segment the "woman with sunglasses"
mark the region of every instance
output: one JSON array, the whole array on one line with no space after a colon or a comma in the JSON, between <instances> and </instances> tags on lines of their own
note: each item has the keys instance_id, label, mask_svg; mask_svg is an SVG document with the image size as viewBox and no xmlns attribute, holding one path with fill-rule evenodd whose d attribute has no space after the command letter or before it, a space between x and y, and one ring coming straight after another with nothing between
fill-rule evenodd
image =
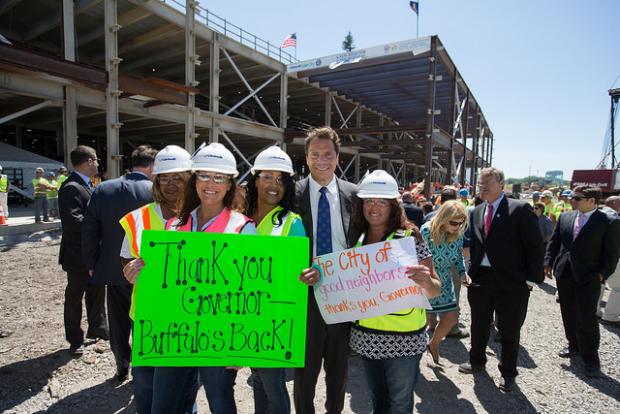
<instances>
[{"instance_id":1,"label":"woman with sunglasses","mask_svg":"<svg viewBox=\"0 0 620 414\"><path fill-rule=\"evenodd\" d=\"M166 221L176 216L176 206L179 199L183 194L185 186L190 176L191 162L191 155L184 149L175 145L170 145L159 151L155 159L152 173L155 177L152 189L154 202L146 205L127 214L119 221L125 232L125 236L120 253L124 276L131 284L135 284L140 272L144 265L139 252L142 234L143 230L164 230ZM154 367L133 367L132 372L136 409L139 414L147 414L151 413ZM187 398L186 412L192 412L196 391ZM132 293L132 299L129 313L132 320L134 319L134 307L136 290L135 286Z\"/></svg>"},{"instance_id":2,"label":"woman with sunglasses","mask_svg":"<svg viewBox=\"0 0 620 414\"><path fill-rule=\"evenodd\" d=\"M295 202L295 183L293 179L294 170L291 159L283 150L276 146L272 146L262 152L257 156L246 186L247 215L257 223L257 231L259 235L284 236L295 236L302 237L306 236L301 217L291 211ZM290 400L285 383L285 368L252 368L252 383L254 394L255 414L290 414Z\"/></svg>"},{"instance_id":3,"label":"woman with sunglasses","mask_svg":"<svg viewBox=\"0 0 620 414\"><path fill-rule=\"evenodd\" d=\"M429 300L433 308L427 312L438 314L439 319L428 347L434 363L439 364L439 347L442 341L458 320L458 307L452 277L452 269L454 265L464 284L468 283L463 253L463 235L466 228L468 215L466 207L459 200L452 200L444 203L430 222L425 223L421 229L422 236L429 247L432 254L435 269L441 281L441 294Z\"/></svg>"},{"instance_id":4,"label":"woman with sunglasses","mask_svg":"<svg viewBox=\"0 0 620 414\"><path fill-rule=\"evenodd\" d=\"M421 357L427 347L428 337L426 330L426 314L424 308L410 308L385 315L357 321L352 325L350 347L361 356L373 406L373 413L413 413L413 394L419 373L419 365ZM398 200L400 196L396 180L383 170L377 170L365 177L359 185L358 200L354 208L353 221L362 234L356 246L365 245L389 240L413 236L415 240L418 265L407 267L407 276L424 290L425 294L430 297L440 293L440 283L433 271L432 257L417 228L407 220L403 209Z\"/></svg>"},{"instance_id":5,"label":"woman with sunglasses","mask_svg":"<svg viewBox=\"0 0 620 414\"><path fill-rule=\"evenodd\" d=\"M227 233L238 234L256 234L256 226L252 220L239 212L240 206L236 205L236 198L237 187L233 179L238 176L236 161L232 153L221 144L212 143L197 152L192 159L192 174L181 198L177 217L167 221L166 229L172 231ZM153 413L182 413L186 405L185 400L188 393L188 383L191 391L192 381L197 372L205 389L210 411L215 414L231 414L237 412L234 396L234 388L237 372L235 367L156 367L153 388Z\"/></svg>"}]
</instances>

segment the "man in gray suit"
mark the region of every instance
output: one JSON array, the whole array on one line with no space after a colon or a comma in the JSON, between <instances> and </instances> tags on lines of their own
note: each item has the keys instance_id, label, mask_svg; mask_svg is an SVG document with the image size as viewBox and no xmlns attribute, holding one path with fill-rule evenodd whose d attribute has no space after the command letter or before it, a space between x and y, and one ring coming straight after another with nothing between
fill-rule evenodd
<instances>
[{"instance_id":1,"label":"man in gray suit","mask_svg":"<svg viewBox=\"0 0 620 414\"><path fill-rule=\"evenodd\" d=\"M125 176L104 182L95 189L88 205L82 228L82 242L83 256L91 275L91 284L108 285L107 294L108 320L110 328L110 345L116 361L117 369L116 378L122 382L127 378L131 352L129 341L131 330L131 321L129 315L132 287L123 276L119 254L124 236L124 232L119 222L124 215L152 201L152 171L156 150L142 144L131 154L132 171Z\"/></svg>"},{"instance_id":2,"label":"man in gray suit","mask_svg":"<svg viewBox=\"0 0 620 414\"><path fill-rule=\"evenodd\" d=\"M328 127L309 130L305 143L306 160L311 175L297 183L296 200L306 233L310 240L310 257L344 250L353 246L360 235L351 222L352 208L352 199L357 191L357 185L336 178L335 173L338 163L340 140L334 130ZM295 411L299 414L315 413L314 403L315 389L323 359L326 373L326 398L325 409L328 414L340 413L344 406L344 399L349 352L350 325L346 323L327 325L321 316L311 286L309 290L306 344L305 367L295 369L294 396ZM318 272L309 272L301 275L301 280L310 286L318 282Z\"/></svg>"}]
</instances>

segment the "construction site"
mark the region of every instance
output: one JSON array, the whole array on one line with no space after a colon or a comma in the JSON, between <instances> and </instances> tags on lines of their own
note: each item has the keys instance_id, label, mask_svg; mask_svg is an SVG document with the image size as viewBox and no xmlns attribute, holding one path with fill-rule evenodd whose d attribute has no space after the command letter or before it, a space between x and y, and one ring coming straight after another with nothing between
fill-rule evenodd
<instances>
[{"instance_id":1,"label":"construction site","mask_svg":"<svg viewBox=\"0 0 620 414\"><path fill-rule=\"evenodd\" d=\"M397 178L401 187L424 180L424 191L427 196L433 191L433 183L475 183L478 169L492 164L494 135L478 103L438 36L427 36L298 62L291 53L210 12L194 0L63 0L59 1L7 0L0 5L0 33L5 38L0 44L0 143L4 143L0 160L3 165L16 164L11 155L18 148L48 158L48 163L69 164L69 151L78 144L93 146L102 157L101 172L106 179L120 176L128 167L128 155L134 147L145 143L157 148L176 143L191 152L199 143L220 141L234 152L241 170L240 183L245 178L256 154L276 142L291 155L298 174L305 176L304 131L315 126L332 126L343 140L338 176L356 183L367 170L382 168ZM6 171L13 190L27 192L25 173ZM35 168L38 161L20 160L24 168Z\"/></svg>"}]
</instances>

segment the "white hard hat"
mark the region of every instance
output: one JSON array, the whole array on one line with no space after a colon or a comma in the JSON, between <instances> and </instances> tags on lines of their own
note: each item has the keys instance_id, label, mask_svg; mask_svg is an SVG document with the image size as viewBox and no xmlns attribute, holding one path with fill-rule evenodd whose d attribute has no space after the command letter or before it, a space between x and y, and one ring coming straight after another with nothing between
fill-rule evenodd
<instances>
[{"instance_id":1,"label":"white hard hat","mask_svg":"<svg viewBox=\"0 0 620 414\"><path fill-rule=\"evenodd\" d=\"M186 150L176 145L168 145L160 151L157 154L154 161L154 165L152 174L157 175L157 174L174 173L179 172L188 171L192 168L191 155Z\"/></svg>"},{"instance_id":2,"label":"white hard hat","mask_svg":"<svg viewBox=\"0 0 620 414\"><path fill-rule=\"evenodd\" d=\"M1 170L2 172L3 168L0 164L0 172Z\"/></svg>"},{"instance_id":3,"label":"white hard hat","mask_svg":"<svg viewBox=\"0 0 620 414\"><path fill-rule=\"evenodd\" d=\"M223 145L219 143L212 143L197 152L192 159L192 172L201 170L202 171L212 171L231 175L236 178L239 174L236 167L236 161L232 153Z\"/></svg>"},{"instance_id":4,"label":"white hard hat","mask_svg":"<svg viewBox=\"0 0 620 414\"><path fill-rule=\"evenodd\" d=\"M44 169L41 167L37 167L35 170L35 172L39 172L44 173Z\"/></svg>"},{"instance_id":5,"label":"white hard hat","mask_svg":"<svg viewBox=\"0 0 620 414\"><path fill-rule=\"evenodd\" d=\"M256 157L254 165L251 169L251 173L254 174L258 171L268 170L279 171L294 175L294 172L291 159L286 152L277 146L274 145L264 150Z\"/></svg>"},{"instance_id":6,"label":"white hard hat","mask_svg":"<svg viewBox=\"0 0 620 414\"><path fill-rule=\"evenodd\" d=\"M553 197L553 193L549 190L546 190L542 192L542 197L546 197L551 198Z\"/></svg>"},{"instance_id":7,"label":"white hard hat","mask_svg":"<svg viewBox=\"0 0 620 414\"><path fill-rule=\"evenodd\" d=\"M400 194L398 190L398 184L394 178L384 170L375 170L364 178L359 184L357 196L360 198L371 198L394 199L399 198Z\"/></svg>"}]
</instances>

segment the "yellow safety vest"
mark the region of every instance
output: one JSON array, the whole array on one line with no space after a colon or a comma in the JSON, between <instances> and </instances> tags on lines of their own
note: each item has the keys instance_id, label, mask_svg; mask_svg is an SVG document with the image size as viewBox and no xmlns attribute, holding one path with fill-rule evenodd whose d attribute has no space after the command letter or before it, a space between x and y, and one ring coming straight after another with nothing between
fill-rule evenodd
<instances>
[{"instance_id":1,"label":"yellow safety vest","mask_svg":"<svg viewBox=\"0 0 620 414\"><path fill-rule=\"evenodd\" d=\"M301 217L295 213L289 212L282 218L282 223L279 225L274 225L274 218L279 212L283 210L282 206L277 206L266 215L257 226L257 234L261 235L282 236L288 236L293 222L297 219L301 219Z\"/></svg>"},{"instance_id":2,"label":"yellow safety vest","mask_svg":"<svg viewBox=\"0 0 620 414\"><path fill-rule=\"evenodd\" d=\"M56 180L53 180L49 181L49 184L55 186L55 189L51 190L53 189L48 190L46 195L48 199L51 199L58 198L58 185Z\"/></svg>"},{"instance_id":3,"label":"yellow safety vest","mask_svg":"<svg viewBox=\"0 0 620 414\"><path fill-rule=\"evenodd\" d=\"M2 174L1 176L0 174L0 192L8 192L8 179L7 175Z\"/></svg>"},{"instance_id":4,"label":"yellow safety vest","mask_svg":"<svg viewBox=\"0 0 620 414\"><path fill-rule=\"evenodd\" d=\"M356 325L365 328L380 331L404 333L418 331L426 326L426 309L422 308L411 308L381 316L356 321ZM399 238L411 236L412 232L410 229L403 232L399 231L390 234L386 240L392 240L396 234ZM362 234L356 245L357 248L362 245L365 234Z\"/></svg>"},{"instance_id":5,"label":"yellow safety vest","mask_svg":"<svg viewBox=\"0 0 620 414\"><path fill-rule=\"evenodd\" d=\"M46 197L48 189L37 189L37 185L40 184L48 184L48 182L45 178L41 177L42 178L36 178L32 179L33 191L33 195L36 197Z\"/></svg>"},{"instance_id":6,"label":"yellow safety vest","mask_svg":"<svg viewBox=\"0 0 620 414\"><path fill-rule=\"evenodd\" d=\"M66 180L68 177L68 176L61 174L60 174L57 179L57 188L60 189L62 185Z\"/></svg>"},{"instance_id":7,"label":"yellow safety vest","mask_svg":"<svg viewBox=\"0 0 620 414\"><path fill-rule=\"evenodd\" d=\"M126 215L118 221L123 228L128 239L131 253L133 257L138 258L142 232L145 230L164 230L165 226L165 221L157 213L156 209L157 203L153 202L131 212ZM134 285L132 292L131 303L129 313L130 318L133 320L135 315L135 300L137 285Z\"/></svg>"}]
</instances>

